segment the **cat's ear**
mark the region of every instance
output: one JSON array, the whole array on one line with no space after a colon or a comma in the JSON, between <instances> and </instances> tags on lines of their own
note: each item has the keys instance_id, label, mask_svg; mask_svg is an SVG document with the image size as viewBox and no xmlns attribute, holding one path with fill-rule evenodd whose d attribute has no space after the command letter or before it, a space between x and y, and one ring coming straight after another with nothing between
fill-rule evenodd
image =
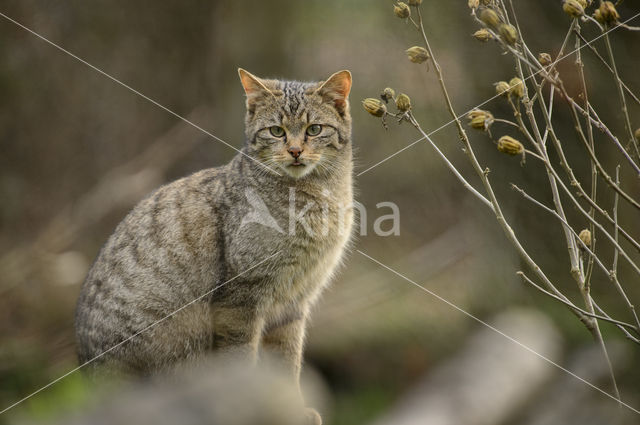
<instances>
[{"instance_id":1,"label":"cat's ear","mask_svg":"<svg viewBox=\"0 0 640 425\"><path fill-rule=\"evenodd\" d=\"M320 86L315 92L319 94L328 102L333 102L333 104L336 109L341 115L345 113L348 103L348 98L352 83L351 73L347 70L343 70L333 74L332 76L323 83Z\"/></svg>"},{"instance_id":2,"label":"cat's ear","mask_svg":"<svg viewBox=\"0 0 640 425\"><path fill-rule=\"evenodd\" d=\"M238 68L238 73L247 97L247 105L250 109L258 100L269 95L273 97L273 94L260 79L242 68Z\"/></svg>"}]
</instances>

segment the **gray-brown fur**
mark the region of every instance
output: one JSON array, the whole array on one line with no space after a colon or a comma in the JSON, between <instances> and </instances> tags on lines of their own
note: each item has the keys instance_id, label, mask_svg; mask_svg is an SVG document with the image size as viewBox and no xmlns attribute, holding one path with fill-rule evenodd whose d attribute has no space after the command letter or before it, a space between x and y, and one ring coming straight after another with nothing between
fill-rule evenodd
<instances>
[{"instance_id":1,"label":"gray-brown fur","mask_svg":"<svg viewBox=\"0 0 640 425\"><path fill-rule=\"evenodd\" d=\"M195 361L210 350L256 360L261 349L277 352L297 379L300 372L305 325L311 308L339 262L350 235L352 215L348 207L343 227L338 213L352 204L352 178L351 123L347 98L351 83L349 71L340 71L323 83L305 83L259 79L240 69L241 79L247 95L246 142L242 152L226 165L201 171L160 188L138 204L119 225L99 254L83 286L76 312L76 328L80 363L86 362L219 285L224 285L206 297L101 357L94 364L120 371L144 374L166 369L178 362ZM263 201L284 232L255 223L241 224L243 217L252 210L246 198L246 189L252 189ZM288 234L290 187L295 188L296 212L313 202L304 218L314 233L310 234L298 226L294 235ZM293 156L286 150L294 146L302 149L299 161L306 165L292 166ZM310 124L322 124L322 132L313 138L304 133ZM268 129L275 125L286 129L286 137L274 138ZM274 257L247 272L249 268L276 253ZM260 164L268 166L282 175L277 175ZM328 204L328 215L322 209Z\"/></svg>"}]
</instances>

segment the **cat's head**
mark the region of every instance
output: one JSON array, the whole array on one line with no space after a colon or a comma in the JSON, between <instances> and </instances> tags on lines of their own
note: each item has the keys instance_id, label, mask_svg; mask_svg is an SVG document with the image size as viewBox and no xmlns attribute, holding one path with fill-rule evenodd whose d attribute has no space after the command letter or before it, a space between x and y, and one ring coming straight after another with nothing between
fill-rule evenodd
<instances>
[{"instance_id":1,"label":"cat's head","mask_svg":"<svg viewBox=\"0 0 640 425\"><path fill-rule=\"evenodd\" d=\"M346 146L350 143L351 125L348 97L351 86L351 73L345 70L337 72L325 81L319 82L303 82L261 79L240 68L239 75L247 97L246 102L247 111L245 121L248 154L273 169L295 178L300 178L316 173L331 173L343 159L344 155L350 155Z\"/></svg>"}]
</instances>

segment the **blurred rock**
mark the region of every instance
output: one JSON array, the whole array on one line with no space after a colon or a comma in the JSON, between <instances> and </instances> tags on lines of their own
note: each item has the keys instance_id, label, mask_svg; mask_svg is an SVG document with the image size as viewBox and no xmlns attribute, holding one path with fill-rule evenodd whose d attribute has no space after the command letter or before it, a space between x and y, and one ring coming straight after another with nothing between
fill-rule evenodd
<instances>
[{"instance_id":1,"label":"blurred rock","mask_svg":"<svg viewBox=\"0 0 640 425\"><path fill-rule=\"evenodd\" d=\"M638 424L638 414L624 406L620 406L616 401L574 377L568 374L560 372L542 394L532 400L528 407L514 422L523 425L548 425L576 423L581 425L618 424ZM608 366L599 347L595 344L579 350L571 356L568 362L567 369L589 382L610 393L612 392ZM631 350L627 343L619 341L614 341L607 344L608 351L612 364L617 371L624 370L630 366ZM623 401L628 400L623 390L621 396ZM618 379L622 377L618 373Z\"/></svg>"},{"instance_id":2,"label":"blurred rock","mask_svg":"<svg viewBox=\"0 0 640 425\"><path fill-rule=\"evenodd\" d=\"M520 407L556 373L557 369L534 354L489 328L483 326L468 340L459 353L429 375L390 412L373 424L378 425L447 425L451 424L484 425L501 423ZM551 359L557 358L561 351L557 330L546 316L535 311L523 310L511 310L498 316L490 322L492 326L521 343Z\"/></svg>"},{"instance_id":3,"label":"blurred rock","mask_svg":"<svg viewBox=\"0 0 640 425\"><path fill-rule=\"evenodd\" d=\"M196 367L183 368L168 376L152 378L144 382L138 383L110 395L105 395L94 404L95 408L87 412L49 424L79 425L83 424L102 425L213 425L304 425L304 407L297 391L284 372L280 371L273 362L261 361L261 366L249 367L242 362L234 363L213 358ZM306 395L308 405L313 405L319 391L317 384L306 382Z\"/></svg>"}]
</instances>

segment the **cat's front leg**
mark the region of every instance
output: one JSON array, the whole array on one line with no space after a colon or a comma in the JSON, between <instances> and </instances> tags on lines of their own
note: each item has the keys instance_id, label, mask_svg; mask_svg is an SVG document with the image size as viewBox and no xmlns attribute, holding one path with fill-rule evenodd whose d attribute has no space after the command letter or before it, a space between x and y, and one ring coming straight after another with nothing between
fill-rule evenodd
<instances>
[{"instance_id":1,"label":"cat's front leg","mask_svg":"<svg viewBox=\"0 0 640 425\"><path fill-rule=\"evenodd\" d=\"M295 385L299 388L299 379L302 361L302 354L305 334L306 318L306 314L297 312L287 316L287 317L275 324L267 325L262 338L262 348L277 362L281 362L286 372L293 378Z\"/></svg>"},{"instance_id":2,"label":"cat's front leg","mask_svg":"<svg viewBox=\"0 0 640 425\"><path fill-rule=\"evenodd\" d=\"M245 361L253 365L257 362L258 350L261 335L263 331L264 324L264 320L255 313L254 309L239 307L228 307L212 306L213 346L214 351L219 355L232 361Z\"/></svg>"},{"instance_id":3,"label":"cat's front leg","mask_svg":"<svg viewBox=\"0 0 640 425\"><path fill-rule=\"evenodd\" d=\"M302 364L305 332L308 310L297 312L290 314L279 322L266 328L263 335L262 342L262 346L265 352L271 354L275 361L282 362L285 369L290 375L298 391L301 398L303 398L300 386L300 375ZM310 425L321 425L322 421L318 412L312 408L307 408L305 412L306 416L306 423Z\"/></svg>"}]
</instances>

